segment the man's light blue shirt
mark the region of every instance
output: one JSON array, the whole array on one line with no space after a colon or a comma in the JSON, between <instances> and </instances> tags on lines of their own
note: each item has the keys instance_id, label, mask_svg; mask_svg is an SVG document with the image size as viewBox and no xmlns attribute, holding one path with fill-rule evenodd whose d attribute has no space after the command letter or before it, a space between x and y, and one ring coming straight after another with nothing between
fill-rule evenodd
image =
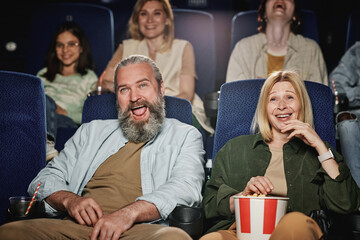
<instances>
[{"instance_id":1,"label":"man's light blue shirt","mask_svg":"<svg viewBox=\"0 0 360 240\"><path fill-rule=\"evenodd\" d=\"M136 199L153 203L159 212L164 221L178 204L190 206L200 206L202 198L201 191L204 180L204 154L202 137L198 130L192 126L182 123L175 119L165 118L161 129L157 135L147 143L142 150L140 163L141 173L142 196ZM109 157L114 154L128 142L121 129L118 120L97 120L81 125L72 138L66 143L63 151L43 168L31 183L28 189L29 195L33 194L39 182L42 183L37 195L37 200L42 200L58 191L69 191L81 196L84 187L92 177L99 166ZM46 212L51 215L57 215L59 212L46 203Z\"/></svg>"}]
</instances>

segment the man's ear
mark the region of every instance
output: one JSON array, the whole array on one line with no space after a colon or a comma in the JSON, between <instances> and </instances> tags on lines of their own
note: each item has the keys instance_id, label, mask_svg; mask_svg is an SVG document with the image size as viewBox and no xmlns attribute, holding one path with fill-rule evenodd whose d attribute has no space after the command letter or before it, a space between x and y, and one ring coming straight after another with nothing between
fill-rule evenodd
<instances>
[{"instance_id":1,"label":"man's ear","mask_svg":"<svg viewBox=\"0 0 360 240\"><path fill-rule=\"evenodd\" d=\"M162 81L161 79L160 86L160 91L162 96L165 96L165 92L163 79Z\"/></svg>"}]
</instances>

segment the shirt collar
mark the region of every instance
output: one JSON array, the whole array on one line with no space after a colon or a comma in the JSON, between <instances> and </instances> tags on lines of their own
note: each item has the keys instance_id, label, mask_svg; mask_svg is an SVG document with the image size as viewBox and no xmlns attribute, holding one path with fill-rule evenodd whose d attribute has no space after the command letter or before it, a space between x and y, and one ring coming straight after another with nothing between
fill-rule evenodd
<instances>
[{"instance_id":1,"label":"shirt collar","mask_svg":"<svg viewBox=\"0 0 360 240\"><path fill-rule=\"evenodd\" d=\"M302 145L303 147L304 142L298 138L294 137L290 140L290 141L285 144L284 145L284 146L289 145L293 150L296 154L300 149ZM257 145L262 144L267 146L268 145L265 141L261 134L259 133L257 133L252 144L252 148L255 149Z\"/></svg>"},{"instance_id":2,"label":"shirt collar","mask_svg":"<svg viewBox=\"0 0 360 240\"><path fill-rule=\"evenodd\" d=\"M296 37L294 33L290 32L288 43L288 49L291 49L291 51L295 51L295 53L297 48L294 46L296 45L295 41ZM267 52L267 42L265 33L260 33L261 38L262 48L264 52Z\"/></svg>"}]
</instances>

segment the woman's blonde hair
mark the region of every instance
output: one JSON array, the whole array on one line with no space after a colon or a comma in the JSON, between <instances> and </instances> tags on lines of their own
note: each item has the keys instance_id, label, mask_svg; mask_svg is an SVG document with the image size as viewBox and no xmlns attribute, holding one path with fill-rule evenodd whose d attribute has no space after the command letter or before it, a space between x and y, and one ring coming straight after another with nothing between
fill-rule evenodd
<instances>
[{"instance_id":1,"label":"woman's blonde hair","mask_svg":"<svg viewBox=\"0 0 360 240\"><path fill-rule=\"evenodd\" d=\"M292 71L278 71L273 73L267 78L262 87L258 102L257 107L252 124L251 129L253 133L260 132L266 142L271 142L273 137L271 128L269 120L267 114L267 107L269 95L271 90L276 83L284 81L290 82L294 88L299 99L301 105L301 109L298 120L308 123L314 128L313 119L312 107L310 99L306 89L305 83L296 72Z\"/></svg>"},{"instance_id":2,"label":"woman's blonde hair","mask_svg":"<svg viewBox=\"0 0 360 240\"><path fill-rule=\"evenodd\" d=\"M131 16L129 22L129 33L132 39L139 40L143 40L144 38L143 34L140 32L139 25L139 18L140 12L145 3L149 1L159 1L162 5L165 14L167 19L164 32L164 41L163 45L159 51L163 52L171 48L173 40L174 40L174 19L171 7L169 0L138 0L135 5Z\"/></svg>"}]
</instances>

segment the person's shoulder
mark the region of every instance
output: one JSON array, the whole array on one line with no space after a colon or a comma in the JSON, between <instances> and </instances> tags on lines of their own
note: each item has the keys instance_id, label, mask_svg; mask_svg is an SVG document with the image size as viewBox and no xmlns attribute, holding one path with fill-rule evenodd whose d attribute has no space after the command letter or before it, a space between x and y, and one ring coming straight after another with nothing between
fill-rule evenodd
<instances>
[{"instance_id":1,"label":"person's shoulder","mask_svg":"<svg viewBox=\"0 0 360 240\"><path fill-rule=\"evenodd\" d=\"M176 128L183 128L187 129L196 128L194 127L193 126L182 122L177 119L173 118L164 118L164 122L163 123L165 127Z\"/></svg>"},{"instance_id":2,"label":"person's shoulder","mask_svg":"<svg viewBox=\"0 0 360 240\"><path fill-rule=\"evenodd\" d=\"M131 39L126 39L122 41L121 45L124 49L127 48L131 47L132 45L132 47L140 45L142 41L138 40L137 40L130 38ZM119 46L120 48L120 45Z\"/></svg>"},{"instance_id":3,"label":"person's shoulder","mask_svg":"<svg viewBox=\"0 0 360 240\"><path fill-rule=\"evenodd\" d=\"M95 72L91 69L85 69L87 70L87 74L86 75L90 77L96 77L97 79L97 76Z\"/></svg>"},{"instance_id":4,"label":"person's shoulder","mask_svg":"<svg viewBox=\"0 0 360 240\"><path fill-rule=\"evenodd\" d=\"M238 41L235 46L234 49L239 48L247 48L250 46L261 46L266 43L266 37L264 33L258 33L244 38Z\"/></svg>"},{"instance_id":5,"label":"person's shoulder","mask_svg":"<svg viewBox=\"0 0 360 240\"><path fill-rule=\"evenodd\" d=\"M258 141L259 137L258 134L254 134L250 135L241 135L233 138L227 141L225 144L219 151L222 154L227 154L242 151L243 149L247 149L252 148L253 145L254 147L254 143Z\"/></svg>"},{"instance_id":6,"label":"person's shoulder","mask_svg":"<svg viewBox=\"0 0 360 240\"><path fill-rule=\"evenodd\" d=\"M360 53L360 41L356 41L358 42L354 42L356 43L352 45L347 51L347 53L350 53L354 55L359 55Z\"/></svg>"},{"instance_id":7,"label":"person's shoulder","mask_svg":"<svg viewBox=\"0 0 360 240\"><path fill-rule=\"evenodd\" d=\"M239 40L245 42L260 41L266 41L266 37L264 33L258 33L254 34L244 38L241 40Z\"/></svg>"},{"instance_id":8,"label":"person's shoulder","mask_svg":"<svg viewBox=\"0 0 360 240\"><path fill-rule=\"evenodd\" d=\"M192 45L189 41L182 39L176 39L176 37L173 41L172 45L174 46L178 46L182 45L183 46L187 45L187 44L192 46Z\"/></svg>"},{"instance_id":9,"label":"person's shoulder","mask_svg":"<svg viewBox=\"0 0 360 240\"><path fill-rule=\"evenodd\" d=\"M177 119L173 118L165 118L163 124L163 129L166 131L170 131L180 135L186 135L190 134L201 135L199 131L193 126L182 122Z\"/></svg>"},{"instance_id":10,"label":"person's shoulder","mask_svg":"<svg viewBox=\"0 0 360 240\"><path fill-rule=\"evenodd\" d=\"M231 139L226 143L231 145L246 144L253 144L253 143L258 137L258 135L256 134L251 134L249 135L241 135Z\"/></svg>"},{"instance_id":11,"label":"person's shoulder","mask_svg":"<svg viewBox=\"0 0 360 240\"><path fill-rule=\"evenodd\" d=\"M45 67L38 71L38 73L36 74L39 78L39 76L44 74L47 70L47 68Z\"/></svg>"},{"instance_id":12,"label":"person's shoulder","mask_svg":"<svg viewBox=\"0 0 360 240\"><path fill-rule=\"evenodd\" d=\"M98 119L85 123L84 123L80 126L83 128L88 128L93 129L97 131L102 131L106 128L114 129L118 127L119 127L119 123L118 119L106 119L104 120Z\"/></svg>"},{"instance_id":13,"label":"person's shoulder","mask_svg":"<svg viewBox=\"0 0 360 240\"><path fill-rule=\"evenodd\" d=\"M120 128L119 122L118 119L109 119L103 120L98 119L85 123L81 124L79 128L82 133L82 134L96 136L105 135L103 134L108 135L116 130Z\"/></svg>"},{"instance_id":14,"label":"person's shoulder","mask_svg":"<svg viewBox=\"0 0 360 240\"><path fill-rule=\"evenodd\" d=\"M353 46L350 47L353 48L360 49L360 41L358 41L356 42L355 43Z\"/></svg>"},{"instance_id":15,"label":"person's shoulder","mask_svg":"<svg viewBox=\"0 0 360 240\"><path fill-rule=\"evenodd\" d=\"M137 43L142 42L140 40L136 40L131 38L127 39L124 39L121 44L122 44L125 45L123 44L133 43Z\"/></svg>"},{"instance_id":16,"label":"person's shoulder","mask_svg":"<svg viewBox=\"0 0 360 240\"><path fill-rule=\"evenodd\" d=\"M303 35L299 34L294 35L296 34L291 33L290 36L290 44L295 44L293 45L303 47L305 44L308 48L310 47L315 49L320 49L320 48L317 42L314 40L310 38L304 37Z\"/></svg>"}]
</instances>

